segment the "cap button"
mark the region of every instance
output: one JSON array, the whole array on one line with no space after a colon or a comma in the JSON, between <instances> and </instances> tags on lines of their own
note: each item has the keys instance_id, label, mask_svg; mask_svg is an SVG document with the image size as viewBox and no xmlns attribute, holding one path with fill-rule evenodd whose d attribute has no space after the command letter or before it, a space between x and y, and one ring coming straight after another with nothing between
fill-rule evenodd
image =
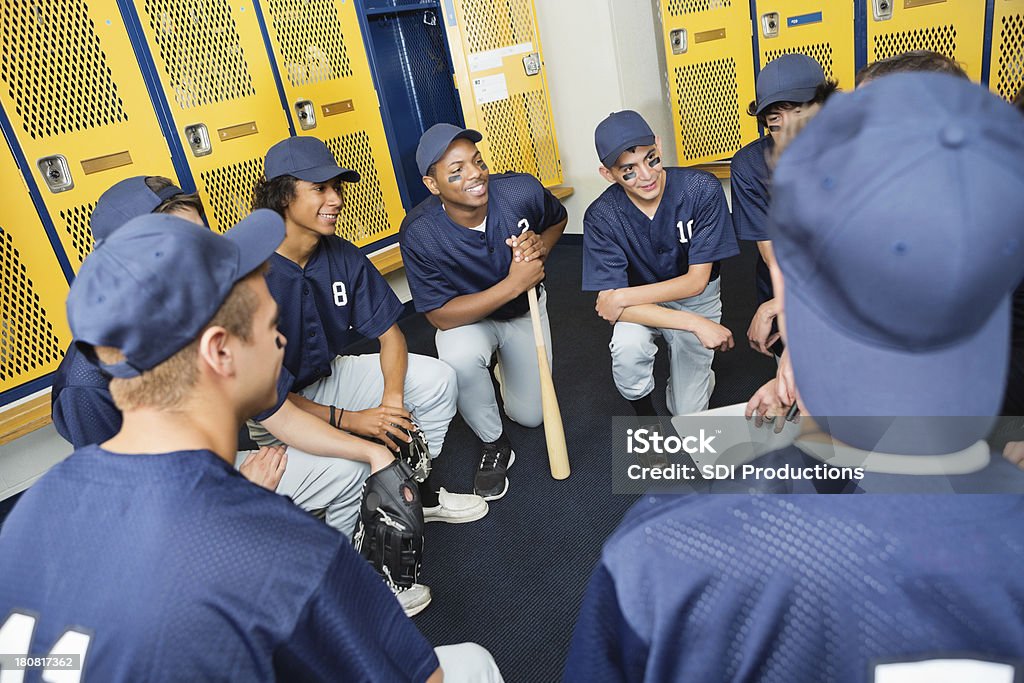
<instances>
[{"instance_id":1,"label":"cap button","mask_svg":"<svg viewBox=\"0 0 1024 683\"><path fill-rule=\"evenodd\" d=\"M965 132L963 128L955 124L951 124L942 128L939 135L942 144L948 147L955 148L959 147L965 142Z\"/></svg>"}]
</instances>

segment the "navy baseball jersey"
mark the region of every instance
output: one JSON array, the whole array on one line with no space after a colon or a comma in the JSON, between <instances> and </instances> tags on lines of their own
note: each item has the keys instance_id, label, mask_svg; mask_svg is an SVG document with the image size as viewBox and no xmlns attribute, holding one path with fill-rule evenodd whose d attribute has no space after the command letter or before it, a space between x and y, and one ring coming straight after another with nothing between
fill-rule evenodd
<instances>
[{"instance_id":1,"label":"navy baseball jersey","mask_svg":"<svg viewBox=\"0 0 1024 683\"><path fill-rule=\"evenodd\" d=\"M51 470L20 499L0 531L0 630L5 654L53 655L70 652L82 655L82 681L254 681L425 680L439 665L430 645L404 615L393 595L346 539L279 496L246 481L231 466L207 450L138 455L112 454L92 445L77 452ZM33 669L27 679L39 681L40 669Z\"/></svg>"},{"instance_id":2,"label":"navy baseball jersey","mask_svg":"<svg viewBox=\"0 0 1024 683\"><path fill-rule=\"evenodd\" d=\"M120 430L122 420L121 413L114 404L109 388L109 377L72 343L54 375L51 397L52 419L57 432L77 449L90 444L97 444L108 440Z\"/></svg>"},{"instance_id":3,"label":"navy baseball jersey","mask_svg":"<svg viewBox=\"0 0 1024 683\"><path fill-rule=\"evenodd\" d=\"M584 218L583 291L596 291L657 283L686 274L690 265L713 263L711 281L719 276L719 260L735 255L739 252L721 183L710 173L689 169L665 168L665 189L655 216L651 220L634 205L622 187L616 184L611 185L587 208Z\"/></svg>"},{"instance_id":4,"label":"navy baseball jersey","mask_svg":"<svg viewBox=\"0 0 1024 683\"><path fill-rule=\"evenodd\" d=\"M417 312L428 312L441 307L453 298L486 290L506 278L512 261L512 252L505 240L528 229L538 234L566 219L566 212L561 203L532 176L518 173L490 175L488 191L488 209L485 231L477 231L458 225L448 217L438 197L428 197L408 214L401 227L401 249L406 273ZM504 321L522 315L529 310L527 294L523 294L486 317Z\"/></svg>"},{"instance_id":5,"label":"navy baseball jersey","mask_svg":"<svg viewBox=\"0 0 1024 683\"><path fill-rule=\"evenodd\" d=\"M566 665L565 681L607 682L630 681L746 681L762 683L859 683L933 680L924 668L945 657L1016 662L1018 676L1024 659L1024 572L1024 546L1020 542L1024 519L1024 497L984 495L828 496L812 495L702 495L642 498L606 545L585 596ZM958 680L980 683L1018 680L1012 676L991 678L979 673L984 665L974 661ZM903 662L907 669L882 668Z\"/></svg>"},{"instance_id":6,"label":"navy baseball jersey","mask_svg":"<svg viewBox=\"0 0 1024 683\"><path fill-rule=\"evenodd\" d=\"M337 236L322 237L304 268L279 254L271 256L267 284L280 309L279 329L288 340L285 350L284 366L294 377L293 391L297 391L330 374L332 360L358 338L352 331L368 338L377 338L397 322L403 311L403 306L385 279L355 246Z\"/></svg>"},{"instance_id":7,"label":"navy baseball jersey","mask_svg":"<svg viewBox=\"0 0 1024 683\"><path fill-rule=\"evenodd\" d=\"M766 135L740 149L732 158L730 171L731 177L732 217L737 239L756 242L769 240L767 217L770 199L770 172L767 161L774 148L774 139ZM759 305L774 297L768 266L758 254L756 281Z\"/></svg>"}]
</instances>

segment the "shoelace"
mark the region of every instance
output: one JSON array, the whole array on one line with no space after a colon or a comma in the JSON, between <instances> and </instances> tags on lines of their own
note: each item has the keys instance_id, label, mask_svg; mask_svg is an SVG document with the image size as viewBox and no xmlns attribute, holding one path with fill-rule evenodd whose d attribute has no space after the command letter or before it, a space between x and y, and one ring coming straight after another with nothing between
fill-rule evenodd
<instances>
[{"instance_id":1,"label":"shoelace","mask_svg":"<svg viewBox=\"0 0 1024 683\"><path fill-rule=\"evenodd\" d=\"M481 470L494 470L498 464L501 454L499 449L495 447L485 447L480 467Z\"/></svg>"}]
</instances>

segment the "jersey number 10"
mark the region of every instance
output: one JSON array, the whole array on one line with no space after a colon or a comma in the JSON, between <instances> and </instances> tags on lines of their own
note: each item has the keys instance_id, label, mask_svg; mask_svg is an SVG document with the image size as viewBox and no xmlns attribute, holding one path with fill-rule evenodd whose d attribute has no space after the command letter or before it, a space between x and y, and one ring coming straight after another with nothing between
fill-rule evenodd
<instances>
[{"instance_id":1,"label":"jersey number 10","mask_svg":"<svg viewBox=\"0 0 1024 683\"><path fill-rule=\"evenodd\" d=\"M685 228L682 220L678 221L676 226L679 232L679 242L686 245L692 237L693 231L693 219L692 219L686 223Z\"/></svg>"}]
</instances>

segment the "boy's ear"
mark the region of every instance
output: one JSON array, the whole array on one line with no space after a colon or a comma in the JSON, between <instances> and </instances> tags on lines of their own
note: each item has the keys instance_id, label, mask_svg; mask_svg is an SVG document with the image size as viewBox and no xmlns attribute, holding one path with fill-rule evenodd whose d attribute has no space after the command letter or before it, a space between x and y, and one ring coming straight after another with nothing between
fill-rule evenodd
<instances>
[{"instance_id":1,"label":"boy's ear","mask_svg":"<svg viewBox=\"0 0 1024 683\"><path fill-rule=\"evenodd\" d=\"M421 178L423 183L431 194L436 196L440 194L440 192L435 178L428 175L426 175Z\"/></svg>"},{"instance_id":2,"label":"boy's ear","mask_svg":"<svg viewBox=\"0 0 1024 683\"><path fill-rule=\"evenodd\" d=\"M604 179L610 183L616 183L617 181L615 177L607 167L602 164L597 168L600 174Z\"/></svg>"},{"instance_id":3,"label":"boy's ear","mask_svg":"<svg viewBox=\"0 0 1024 683\"><path fill-rule=\"evenodd\" d=\"M213 373L222 377L229 377L234 375L235 371L233 354L228 344L229 334L225 328L220 326L212 326L205 329L199 339L198 354L200 363L206 366Z\"/></svg>"}]
</instances>

